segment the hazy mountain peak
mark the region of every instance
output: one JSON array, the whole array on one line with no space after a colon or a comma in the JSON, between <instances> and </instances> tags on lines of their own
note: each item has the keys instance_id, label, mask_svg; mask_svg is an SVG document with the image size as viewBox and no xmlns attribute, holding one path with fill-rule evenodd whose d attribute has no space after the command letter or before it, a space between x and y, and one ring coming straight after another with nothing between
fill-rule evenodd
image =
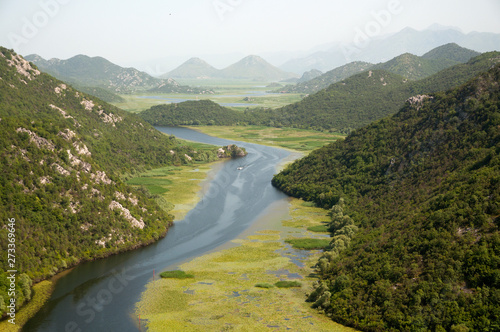
<instances>
[{"instance_id":1,"label":"hazy mountain peak","mask_svg":"<svg viewBox=\"0 0 500 332\"><path fill-rule=\"evenodd\" d=\"M455 30L461 32L463 31L460 28L451 26L447 26L436 23L435 23L431 25L426 29L424 30L437 31L451 30Z\"/></svg>"},{"instance_id":2,"label":"hazy mountain peak","mask_svg":"<svg viewBox=\"0 0 500 332\"><path fill-rule=\"evenodd\" d=\"M260 64L268 64L266 60L265 61L262 57L255 55L249 55L237 62L243 65L247 65L250 66Z\"/></svg>"}]
</instances>

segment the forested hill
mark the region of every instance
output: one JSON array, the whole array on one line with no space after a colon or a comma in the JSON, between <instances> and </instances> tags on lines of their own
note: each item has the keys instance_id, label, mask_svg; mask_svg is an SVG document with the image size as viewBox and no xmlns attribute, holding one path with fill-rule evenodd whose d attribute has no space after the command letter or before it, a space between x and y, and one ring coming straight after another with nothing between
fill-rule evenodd
<instances>
[{"instance_id":1,"label":"forested hill","mask_svg":"<svg viewBox=\"0 0 500 332\"><path fill-rule=\"evenodd\" d=\"M140 116L149 123L155 126L167 126L190 125L232 125L236 124L240 121L243 114L218 104L209 100L200 100L198 101L187 101L180 103L164 104L154 106L140 113Z\"/></svg>"},{"instance_id":2,"label":"forested hill","mask_svg":"<svg viewBox=\"0 0 500 332\"><path fill-rule=\"evenodd\" d=\"M192 153L173 137L167 137L139 118L72 88L39 70L17 54L4 48L0 48L0 205L0 216L4 226L0 230L0 245L2 253L7 253L8 243L8 229L5 225L9 219L15 219L16 257L14 266L8 266L7 254L1 256L0 289L0 301L8 301L5 270L18 270L18 306L30 297L29 288L30 280L40 280L78 263L147 244L164 235L173 220L148 194L125 185L119 175L155 166L187 163L185 154ZM0 303L1 313L5 312L5 306Z\"/></svg>"},{"instance_id":3,"label":"forested hill","mask_svg":"<svg viewBox=\"0 0 500 332\"><path fill-rule=\"evenodd\" d=\"M500 64L460 87L448 92L411 97L398 113L356 131L345 139L314 151L304 158L295 162L273 178L273 185L291 195L313 201L320 206L331 209L331 221L329 228L333 237L329 248L317 264L320 280L308 300L334 320L367 331L496 331L500 329L500 146Z\"/></svg>"}]
</instances>

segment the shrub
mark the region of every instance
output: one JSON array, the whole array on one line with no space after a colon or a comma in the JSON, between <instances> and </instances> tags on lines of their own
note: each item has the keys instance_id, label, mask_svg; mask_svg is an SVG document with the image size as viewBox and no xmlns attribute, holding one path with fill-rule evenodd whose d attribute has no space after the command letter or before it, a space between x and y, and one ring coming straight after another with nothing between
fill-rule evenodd
<instances>
[{"instance_id":1,"label":"shrub","mask_svg":"<svg viewBox=\"0 0 500 332\"><path fill-rule=\"evenodd\" d=\"M274 285L267 283L259 283L255 285L255 287L262 288L273 288L274 286Z\"/></svg>"},{"instance_id":2,"label":"shrub","mask_svg":"<svg viewBox=\"0 0 500 332\"><path fill-rule=\"evenodd\" d=\"M160 274L161 277L164 278L175 278L179 279L194 278L194 275L185 273L184 271L179 270L176 270L172 271L165 271Z\"/></svg>"},{"instance_id":3,"label":"shrub","mask_svg":"<svg viewBox=\"0 0 500 332\"><path fill-rule=\"evenodd\" d=\"M295 281L280 281L275 283L275 286L279 288L289 288L296 287L300 287L303 285L299 282Z\"/></svg>"}]
</instances>

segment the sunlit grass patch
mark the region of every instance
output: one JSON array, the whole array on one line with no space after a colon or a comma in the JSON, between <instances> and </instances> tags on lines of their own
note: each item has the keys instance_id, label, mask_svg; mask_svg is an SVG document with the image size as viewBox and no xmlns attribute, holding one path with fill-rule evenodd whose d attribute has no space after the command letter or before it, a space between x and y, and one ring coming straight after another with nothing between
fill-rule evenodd
<instances>
[{"instance_id":1,"label":"sunlit grass patch","mask_svg":"<svg viewBox=\"0 0 500 332\"><path fill-rule=\"evenodd\" d=\"M289 239L285 240L285 242L291 244L293 248L299 249L310 250L324 249L326 247L330 244L330 239L325 239L305 238L300 238L296 239Z\"/></svg>"},{"instance_id":2,"label":"sunlit grass patch","mask_svg":"<svg viewBox=\"0 0 500 332\"><path fill-rule=\"evenodd\" d=\"M150 315L165 312L173 312L186 310L188 306L189 295L184 293L180 288L171 286L175 284L179 285L178 282L173 283L168 279L160 279L147 285L146 291L142 295L141 300L138 304L137 310L139 315L143 316L147 314Z\"/></svg>"},{"instance_id":3,"label":"sunlit grass patch","mask_svg":"<svg viewBox=\"0 0 500 332\"><path fill-rule=\"evenodd\" d=\"M234 127L226 126L198 126L191 128L207 134L223 138L261 144L275 146L279 146L283 148L304 152L308 152L345 137L339 133L320 132L309 130L290 128L279 128L260 126L238 126Z\"/></svg>"},{"instance_id":4,"label":"sunlit grass patch","mask_svg":"<svg viewBox=\"0 0 500 332\"><path fill-rule=\"evenodd\" d=\"M313 232L321 233L324 232L328 232L328 225L319 225L315 226L311 226L306 229L310 231Z\"/></svg>"},{"instance_id":5,"label":"sunlit grass patch","mask_svg":"<svg viewBox=\"0 0 500 332\"><path fill-rule=\"evenodd\" d=\"M135 177L128 180L127 184L135 186L143 186L153 195L159 195L167 202L173 204L174 208L169 212L174 215L176 220L182 219L189 210L194 208L199 199L198 193L201 189L200 183L207 177L207 174L212 168L210 164L201 164L196 165L176 167L171 166L149 170ZM162 205L166 207L171 206L167 204Z\"/></svg>"},{"instance_id":6,"label":"sunlit grass patch","mask_svg":"<svg viewBox=\"0 0 500 332\"><path fill-rule=\"evenodd\" d=\"M280 235L251 235L253 236L248 236L248 239L252 240L269 241L277 241L280 239Z\"/></svg>"}]
</instances>

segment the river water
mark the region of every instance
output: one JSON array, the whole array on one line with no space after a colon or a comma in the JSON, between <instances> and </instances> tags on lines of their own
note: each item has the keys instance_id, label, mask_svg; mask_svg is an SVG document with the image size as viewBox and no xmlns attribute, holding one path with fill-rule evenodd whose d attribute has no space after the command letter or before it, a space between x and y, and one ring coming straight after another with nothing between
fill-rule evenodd
<instances>
[{"instance_id":1,"label":"river water","mask_svg":"<svg viewBox=\"0 0 500 332\"><path fill-rule=\"evenodd\" d=\"M81 264L56 281L55 289L50 299L44 306L24 327L22 331L141 331L140 326L132 313L146 284L168 266L173 266L189 259L202 255L235 238L251 225L272 204L288 197L271 186L271 180L276 171L276 166L286 158L290 158L290 152L282 149L248 143L231 141L209 136L186 128L174 128L156 127L159 131L174 135L180 138L220 146L234 143L245 148L248 153L247 157L227 161L217 165L218 169L199 203L181 221L177 221L164 238L153 245L100 260Z\"/></svg>"}]
</instances>

